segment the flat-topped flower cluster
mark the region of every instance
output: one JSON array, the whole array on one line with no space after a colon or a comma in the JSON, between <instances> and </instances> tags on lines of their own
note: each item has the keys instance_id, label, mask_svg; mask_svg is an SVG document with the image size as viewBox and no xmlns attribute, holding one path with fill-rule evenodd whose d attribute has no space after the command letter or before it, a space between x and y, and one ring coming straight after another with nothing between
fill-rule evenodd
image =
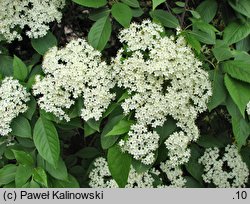
<instances>
[{"instance_id":1,"label":"flat-topped flower cluster","mask_svg":"<svg viewBox=\"0 0 250 204\"><path fill-rule=\"evenodd\" d=\"M22 85L16 80L11 77L5 77L0 83L0 135L2 136L6 136L12 131L10 126L13 119L17 117L20 113L24 113L27 109L28 107L25 103L29 101L29 95L30 95Z\"/></svg>"},{"instance_id":2,"label":"flat-topped flower cluster","mask_svg":"<svg viewBox=\"0 0 250 204\"><path fill-rule=\"evenodd\" d=\"M0 0L0 35L3 35L6 40L10 42L16 39L21 40L22 38L20 32L23 28L27 29L26 34L29 38L36 38L41 37L46 35L49 29L49 23L55 21L60 22L63 14L59 11L65 6L65 0Z\"/></svg>"},{"instance_id":3,"label":"flat-topped flower cluster","mask_svg":"<svg viewBox=\"0 0 250 204\"><path fill-rule=\"evenodd\" d=\"M100 157L96 159L95 160L93 164L94 168L91 170L89 175L90 181L89 185L93 188L118 188L118 186L114 179L112 179L112 177L108 167L108 164L105 158L101 157ZM156 176L160 174L161 173L153 168L143 173L138 174L132 165L131 167L128 178L127 184L124 188L153 188L155 180L153 176L155 175Z\"/></svg>"},{"instance_id":4,"label":"flat-topped flower cluster","mask_svg":"<svg viewBox=\"0 0 250 204\"><path fill-rule=\"evenodd\" d=\"M46 77L37 76L36 83L33 87L33 92L35 96L39 96L38 103L41 109L43 109L48 112L52 113L59 118L67 121L71 120L69 116L66 112L75 102L77 98L82 98L84 102L84 105L81 111L81 117L86 121L92 118L99 120L111 101L115 95L109 91L114 87L115 83L109 66L101 60L101 53L93 48L84 40L80 39L76 39L67 44L66 48L59 49L56 47L51 48L45 55L42 67Z\"/></svg>"},{"instance_id":5,"label":"flat-topped flower cluster","mask_svg":"<svg viewBox=\"0 0 250 204\"><path fill-rule=\"evenodd\" d=\"M199 132L195 122L197 115L207 109L206 105L212 93L208 73L202 69L202 64L194 55L191 49L186 43L183 37L163 36L163 27L148 20L144 20L141 24L132 23L129 28L122 30L119 36L120 41L125 45L119 50L117 55L112 64L118 86L126 89L132 96L126 100L122 105L125 115L134 110L137 123L132 126L128 134L129 137L123 140L119 143L123 150L128 152L136 159L140 160L145 164L151 164L155 161L155 157L154 153L158 148L159 135L152 129L158 126L162 126L166 121L168 116L172 117L176 121L180 131L175 132L166 139L165 144L168 150L168 160L161 165L164 172L168 175L170 180L174 181L177 176L180 182L171 185L178 186L183 186L184 182L180 177L182 173L179 166L187 162L190 156L189 143L196 140L199 136ZM175 176L172 176L174 171Z\"/></svg>"}]
</instances>

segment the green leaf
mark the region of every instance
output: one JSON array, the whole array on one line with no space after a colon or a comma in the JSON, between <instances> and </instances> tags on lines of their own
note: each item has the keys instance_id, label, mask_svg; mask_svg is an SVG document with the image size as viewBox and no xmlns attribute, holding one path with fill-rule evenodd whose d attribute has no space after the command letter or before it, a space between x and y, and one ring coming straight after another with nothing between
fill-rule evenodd
<instances>
[{"instance_id":1,"label":"green leaf","mask_svg":"<svg viewBox=\"0 0 250 204\"><path fill-rule=\"evenodd\" d=\"M138 0L121 0L121 1L129 6L136 8L139 8L140 6Z\"/></svg>"},{"instance_id":2,"label":"green leaf","mask_svg":"<svg viewBox=\"0 0 250 204\"><path fill-rule=\"evenodd\" d=\"M45 36L37 39L31 39L31 44L34 49L40 54L43 55L52 47L57 46L57 40L55 36L50 32L48 32Z\"/></svg>"},{"instance_id":3,"label":"green leaf","mask_svg":"<svg viewBox=\"0 0 250 204\"><path fill-rule=\"evenodd\" d=\"M32 133L30 124L28 120L24 117L20 115L21 116L19 116L12 121L11 126L12 130L11 134L19 137L26 138L32 138Z\"/></svg>"},{"instance_id":4,"label":"green leaf","mask_svg":"<svg viewBox=\"0 0 250 204\"><path fill-rule=\"evenodd\" d=\"M111 24L109 18L109 16L105 16L107 17L104 17L95 22L91 28L88 34L88 42L96 49L101 51L102 50L103 50L107 43L110 37L111 33Z\"/></svg>"},{"instance_id":5,"label":"green leaf","mask_svg":"<svg viewBox=\"0 0 250 204\"><path fill-rule=\"evenodd\" d=\"M24 113L23 114L27 119L31 120L36 110L37 104L35 98L32 96L30 96L30 100L31 101L27 102L28 110Z\"/></svg>"},{"instance_id":6,"label":"green leaf","mask_svg":"<svg viewBox=\"0 0 250 204\"><path fill-rule=\"evenodd\" d=\"M227 61L222 64L223 66L223 70L227 73L232 77L243 81L246 82L250 83L250 63L244 62L246 61L236 60L230 60L232 61Z\"/></svg>"},{"instance_id":7,"label":"green leaf","mask_svg":"<svg viewBox=\"0 0 250 204\"><path fill-rule=\"evenodd\" d=\"M176 5L180 7L185 7L185 2L182 2L178 1L174 3L176 4Z\"/></svg>"},{"instance_id":8,"label":"green leaf","mask_svg":"<svg viewBox=\"0 0 250 204\"><path fill-rule=\"evenodd\" d=\"M245 117L245 109L247 104L250 100L250 84L245 83L234 79L230 77L230 76L226 74L224 78L225 84L228 91L233 100L239 109L243 117L244 119Z\"/></svg>"},{"instance_id":9,"label":"green leaf","mask_svg":"<svg viewBox=\"0 0 250 204\"><path fill-rule=\"evenodd\" d=\"M60 153L60 148L58 134L56 129L53 123L42 117L40 117L37 121L34 128L34 132L33 137L35 145L40 155L47 161L55 167L57 166L58 161Z\"/></svg>"},{"instance_id":10,"label":"green leaf","mask_svg":"<svg viewBox=\"0 0 250 204\"><path fill-rule=\"evenodd\" d=\"M104 17L107 17L110 13L110 9L109 9L105 7L98 9L96 9L92 11L91 12L89 16L89 20L90 19L94 21L96 21Z\"/></svg>"},{"instance_id":11,"label":"green leaf","mask_svg":"<svg viewBox=\"0 0 250 204\"><path fill-rule=\"evenodd\" d=\"M206 44L215 44L216 38L215 34L214 33L212 34L211 32L209 33L202 31L198 30L195 30L188 32L192 35L199 41Z\"/></svg>"},{"instance_id":12,"label":"green leaf","mask_svg":"<svg viewBox=\"0 0 250 204\"><path fill-rule=\"evenodd\" d=\"M32 188L40 188L40 185L32 179L29 184L29 187Z\"/></svg>"},{"instance_id":13,"label":"green leaf","mask_svg":"<svg viewBox=\"0 0 250 204\"><path fill-rule=\"evenodd\" d=\"M228 1L231 7L236 11L248 17L249 19L250 17L250 1L248 0L230 0Z\"/></svg>"},{"instance_id":14,"label":"green leaf","mask_svg":"<svg viewBox=\"0 0 250 204\"><path fill-rule=\"evenodd\" d=\"M4 76L12 76L13 74L13 58L9 57L11 56L0 55L0 73Z\"/></svg>"},{"instance_id":15,"label":"green leaf","mask_svg":"<svg viewBox=\"0 0 250 204\"><path fill-rule=\"evenodd\" d=\"M66 180L68 179L68 175L67 168L64 162L61 158L59 158L57 167L56 168L50 164L51 163L46 162L46 171L52 176L57 179L62 180Z\"/></svg>"},{"instance_id":16,"label":"green leaf","mask_svg":"<svg viewBox=\"0 0 250 204\"><path fill-rule=\"evenodd\" d=\"M100 154L99 150L93 147L86 147L80 150L76 153L76 156L83 159L95 158L96 156L100 155Z\"/></svg>"},{"instance_id":17,"label":"green leaf","mask_svg":"<svg viewBox=\"0 0 250 204\"><path fill-rule=\"evenodd\" d=\"M145 12L141 9L143 8L134 8L130 9L132 10L132 16L134 17L138 17L143 16L141 15Z\"/></svg>"},{"instance_id":18,"label":"green leaf","mask_svg":"<svg viewBox=\"0 0 250 204\"><path fill-rule=\"evenodd\" d=\"M125 117L123 115L119 115L117 116L116 116L109 120L108 121L103 130L101 136L101 145L103 149L108 149L110 147L116 142L119 137L120 136L106 137L105 136L106 134L112 130L115 125Z\"/></svg>"},{"instance_id":19,"label":"green leaf","mask_svg":"<svg viewBox=\"0 0 250 204\"><path fill-rule=\"evenodd\" d=\"M239 149L241 149L242 146L245 145L250 134L250 124L242 117L232 117L232 121L233 131L236 142Z\"/></svg>"},{"instance_id":20,"label":"green leaf","mask_svg":"<svg viewBox=\"0 0 250 204\"><path fill-rule=\"evenodd\" d=\"M175 28L179 26L179 23L177 18L171 14L163 10L159 9L157 10L151 11L150 14L151 17L159 21L160 21L160 23L164 26L168 27L169 28Z\"/></svg>"},{"instance_id":21,"label":"green leaf","mask_svg":"<svg viewBox=\"0 0 250 204\"><path fill-rule=\"evenodd\" d=\"M216 47L212 49L212 51L214 55L218 62L226 60L231 58L232 57L233 57L231 50L226 46L222 46L220 47Z\"/></svg>"},{"instance_id":22,"label":"green leaf","mask_svg":"<svg viewBox=\"0 0 250 204\"><path fill-rule=\"evenodd\" d=\"M160 142L159 142L160 144L164 142L168 137L170 135L177 129L176 122L176 121L171 118L168 118L164 124L162 125L164 126L159 126L155 128L156 131L160 137Z\"/></svg>"},{"instance_id":23,"label":"green leaf","mask_svg":"<svg viewBox=\"0 0 250 204\"><path fill-rule=\"evenodd\" d=\"M71 0L74 2L80 5L93 8L98 8L103 6L107 4L107 0Z\"/></svg>"},{"instance_id":24,"label":"green leaf","mask_svg":"<svg viewBox=\"0 0 250 204\"><path fill-rule=\"evenodd\" d=\"M24 165L19 165L17 168L16 174L15 177L15 183L17 188L19 188L25 185L25 184L32 175L33 169L33 167L32 166Z\"/></svg>"},{"instance_id":25,"label":"green leaf","mask_svg":"<svg viewBox=\"0 0 250 204\"><path fill-rule=\"evenodd\" d=\"M14 154L15 158L19 164L27 165L28 166L32 166L34 163L33 157L28 153L23 151L17 150L12 150L12 151Z\"/></svg>"},{"instance_id":26,"label":"green leaf","mask_svg":"<svg viewBox=\"0 0 250 204\"><path fill-rule=\"evenodd\" d=\"M100 128L101 120L97 121L94 119L88 119L90 120L86 121L89 126L93 129L99 132L100 130Z\"/></svg>"},{"instance_id":27,"label":"green leaf","mask_svg":"<svg viewBox=\"0 0 250 204\"><path fill-rule=\"evenodd\" d=\"M110 136L121 135L127 133L130 129L131 125L135 122L132 121L122 120L118 122L112 129L112 130L108 132L105 136Z\"/></svg>"},{"instance_id":28,"label":"green leaf","mask_svg":"<svg viewBox=\"0 0 250 204\"><path fill-rule=\"evenodd\" d=\"M201 46L200 42L192 35L187 32L183 32L182 34L183 34L188 44L194 49L195 49L195 51L199 54L200 54Z\"/></svg>"},{"instance_id":29,"label":"green leaf","mask_svg":"<svg viewBox=\"0 0 250 204\"><path fill-rule=\"evenodd\" d=\"M144 164L140 161L133 159L132 160L132 165L137 173L140 174L145 172L149 170L152 166L153 165L146 165Z\"/></svg>"},{"instance_id":30,"label":"green leaf","mask_svg":"<svg viewBox=\"0 0 250 204\"><path fill-rule=\"evenodd\" d=\"M154 11L156 7L161 4L165 2L165 0L152 0L153 4L153 9Z\"/></svg>"},{"instance_id":31,"label":"green leaf","mask_svg":"<svg viewBox=\"0 0 250 204\"><path fill-rule=\"evenodd\" d=\"M192 15L194 18L199 19L201 18L200 14L196 11L192 10L189 10L189 11Z\"/></svg>"},{"instance_id":32,"label":"green leaf","mask_svg":"<svg viewBox=\"0 0 250 204\"><path fill-rule=\"evenodd\" d=\"M28 69L24 62L21 59L14 55L13 66L13 74L14 78L15 78L21 81L25 81L25 80L27 77L28 73Z\"/></svg>"},{"instance_id":33,"label":"green leaf","mask_svg":"<svg viewBox=\"0 0 250 204\"><path fill-rule=\"evenodd\" d=\"M132 17L132 12L130 8L130 7L125 4L121 3L117 3L113 4L111 11L112 15L116 20L117 21L124 27L129 27Z\"/></svg>"},{"instance_id":34,"label":"green leaf","mask_svg":"<svg viewBox=\"0 0 250 204\"><path fill-rule=\"evenodd\" d=\"M198 159L202 156L201 151L198 146L193 144L193 145L190 146L191 152L191 156L188 163L184 165L189 173L197 180L201 183L203 182L202 175L204 170L202 165L198 163Z\"/></svg>"},{"instance_id":35,"label":"green leaf","mask_svg":"<svg viewBox=\"0 0 250 204\"><path fill-rule=\"evenodd\" d=\"M216 147L220 148L225 147L230 143L227 142L229 142L226 137L223 137L223 134L219 134L214 136L210 135L200 135L202 136L198 139L197 144L202 147L207 148L212 148Z\"/></svg>"},{"instance_id":36,"label":"green leaf","mask_svg":"<svg viewBox=\"0 0 250 204\"><path fill-rule=\"evenodd\" d=\"M236 43L236 49L239 50L247 52L250 51L250 36L247 37Z\"/></svg>"},{"instance_id":37,"label":"green leaf","mask_svg":"<svg viewBox=\"0 0 250 204\"><path fill-rule=\"evenodd\" d=\"M110 172L112 176L118 185L122 188L127 184L128 176L130 171L131 163L131 157L129 154L125 153L123 153L118 145L112 146L114 147L109 148L107 157L108 165Z\"/></svg>"},{"instance_id":38,"label":"green leaf","mask_svg":"<svg viewBox=\"0 0 250 204\"><path fill-rule=\"evenodd\" d=\"M47 175L44 169L40 167L36 168L33 170L33 177L34 181L35 181L45 187L48 187Z\"/></svg>"},{"instance_id":39,"label":"green leaf","mask_svg":"<svg viewBox=\"0 0 250 204\"><path fill-rule=\"evenodd\" d=\"M17 166L13 164L8 164L6 165L2 168L0 170L0 186L7 184L15 180L15 176L17 168Z\"/></svg>"},{"instance_id":40,"label":"green leaf","mask_svg":"<svg viewBox=\"0 0 250 204\"><path fill-rule=\"evenodd\" d=\"M234 43L238 42L243 39L247 37L250 33L250 23L248 22L247 22L243 24L236 22L231 22L225 29L223 35L223 40L229 45L233 44Z\"/></svg>"},{"instance_id":41,"label":"green leaf","mask_svg":"<svg viewBox=\"0 0 250 204\"><path fill-rule=\"evenodd\" d=\"M69 175L69 177L67 181L58 180L54 179L52 180L52 184L54 188L78 188L80 187L78 181L71 175Z\"/></svg>"},{"instance_id":42,"label":"green leaf","mask_svg":"<svg viewBox=\"0 0 250 204\"><path fill-rule=\"evenodd\" d=\"M87 137L95 133L96 132L97 132L95 129L91 128L87 122L84 122L84 137Z\"/></svg>"},{"instance_id":43,"label":"green leaf","mask_svg":"<svg viewBox=\"0 0 250 204\"><path fill-rule=\"evenodd\" d=\"M193 178L189 176L186 176L184 177L186 181L185 186L185 187L190 188L203 188L203 185L198 182L198 181Z\"/></svg>"},{"instance_id":44,"label":"green leaf","mask_svg":"<svg viewBox=\"0 0 250 204\"><path fill-rule=\"evenodd\" d=\"M215 17L218 5L217 4L216 0L204 0L206 1L202 1L202 2L196 9L196 10L200 15L203 20L208 23L213 20L214 16Z\"/></svg>"},{"instance_id":45,"label":"green leaf","mask_svg":"<svg viewBox=\"0 0 250 204\"><path fill-rule=\"evenodd\" d=\"M213 73L213 77L212 84L213 94L210 99L207 106L208 106L209 111L213 110L213 109L222 104L226 100L227 94L226 88L224 84L224 76L220 73L218 68L216 68Z\"/></svg>"}]
</instances>

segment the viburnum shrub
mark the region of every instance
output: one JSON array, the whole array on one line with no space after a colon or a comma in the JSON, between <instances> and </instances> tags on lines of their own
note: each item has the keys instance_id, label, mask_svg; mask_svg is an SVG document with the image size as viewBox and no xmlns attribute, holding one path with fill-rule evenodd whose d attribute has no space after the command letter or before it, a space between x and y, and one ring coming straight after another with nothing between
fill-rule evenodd
<instances>
[{"instance_id":1,"label":"viburnum shrub","mask_svg":"<svg viewBox=\"0 0 250 204\"><path fill-rule=\"evenodd\" d=\"M246 0L237 1L231 0L164 1L160 0L100 0L96 1L78 0L1 0L0 6L0 186L5 188L10 187L45 187L70 188L77 187L110 188L173 188L250 187L249 171L250 165L250 124L249 120L250 108L250 1Z\"/></svg>"}]
</instances>

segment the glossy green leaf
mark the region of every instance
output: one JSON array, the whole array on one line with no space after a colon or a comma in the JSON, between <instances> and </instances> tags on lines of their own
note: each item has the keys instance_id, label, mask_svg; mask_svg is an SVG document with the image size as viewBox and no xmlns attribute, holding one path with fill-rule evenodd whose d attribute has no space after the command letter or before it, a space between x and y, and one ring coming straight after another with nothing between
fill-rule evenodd
<instances>
[{"instance_id":1,"label":"glossy green leaf","mask_svg":"<svg viewBox=\"0 0 250 204\"><path fill-rule=\"evenodd\" d=\"M213 71L212 87L213 93L208 103L208 107L209 111L213 110L213 109L222 104L226 100L227 94L226 88L224 84L224 78L223 74L220 73L218 68Z\"/></svg>"},{"instance_id":2,"label":"glossy green leaf","mask_svg":"<svg viewBox=\"0 0 250 204\"><path fill-rule=\"evenodd\" d=\"M112 146L114 147L109 148L107 157L108 165L110 172L112 176L119 186L120 187L125 187L126 183L127 185L128 176L130 171L131 163L131 156L127 153L123 153L118 145Z\"/></svg>"},{"instance_id":3,"label":"glossy green leaf","mask_svg":"<svg viewBox=\"0 0 250 204\"><path fill-rule=\"evenodd\" d=\"M28 73L28 69L24 62L21 59L14 55L13 66L13 74L14 78L15 78L21 81L25 81L25 80L27 77Z\"/></svg>"},{"instance_id":4,"label":"glossy green leaf","mask_svg":"<svg viewBox=\"0 0 250 204\"><path fill-rule=\"evenodd\" d=\"M202 176L203 172L203 165L201 165L198 161L198 160L202 155L202 153L200 149L197 145L191 145L190 150L191 148L191 156L188 163L185 164L185 166L188 172L197 180L201 183L203 182Z\"/></svg>"},{"instance_id":5,"label":"glossy green leaf","mask_svg":"<svg viewBox=\"0 0 250 204\"><path fill-rule=\"evenodd\" d=\"M103 6L107 4L107 0L71 0L74 2L80 5L93 8L98 8Z\"/></svg>"},{"instance_id":6,"label":"glossy green leaf","mask_svg":"<svg viewBox=\"0 0 250 204\"><path fill-rule=\"evenodd\" d=\"M156 7L165 2L165 0L152 0L153 4L153 9L154 11Z\"/></svg>"},{"instance_id":7,"label":"glossy green leaf","mask_svg":"<svg viewBox=\"0 0 250 204\"><path fill-rule=\"evenodd\" d=\"M204 0L206 1L202 1L196 9L196 10L200 15L203 20L208 23L213 20L214 16L215 17L218 5L217 4L216 0Z\"/></svg>"},{"instance_id":8,"label":"glossy green leaf","mask_svg":"<svg viewBox=\"0 0 250 204\"><path fill-rule=\"evenodd\" d=\"M47 175L44 169L40 167L36 168L33 170L33 177L34 181L35 181L45 187L48 187L48 184Z\"/></svg>"},{"instance_id":9,"label":"glossy green leaf","mask_svg":"<svg viewBox=\"0 0 250 204\"><path fill-rule=\"evenodd\" d=\"M15 177L15 183L17 188L23 187L30 177L32 176L33 168L32 166L24 165L19 165L17 168L16 174Z\"/></svg>"},{"instance_id":10,"label":"glossy green leaf","mask_svg":"<svg viewBox=\"0 0 250 204\"><path fill-rule=\"evenodd\" d=\"M94 158L100 154L100 151L97 149L93 147L86 147L82 149L77 152L76 155L78 157L84 159Z\"/></svg>"},{"instance_id":11,"label":"glossy green leaf","mask_svg":"<svg viewBox=\"0 0 250 204\"><path fill-rule=\"evenodd\" d=\"M242 117L232 117L232 121L233 131L236 142L239 149L244 145L245 145L250 134L250 126L249 122L248 122Z\"/></svg>"},{"instance_id":12,"label":"glossy green leaf","mask_svg":"<svg viewBox=\"0 0 250 204\"><path fill-rule=\"evenodd\" d=\"M223 40L229 45L233 44L234 43L238 42L246 37L250 34L250 23L248 22L244 23L232 22L225 28L223 35Z\"/></svg>"},{"instance_id":13,"label":"glossy green leaf","mask_svg":"<svg viewBox=\"0 0 250 204\"><path fill-rule=\"evenodd\" d=\"M89 16L89 20L90 19L94 21L96 21L104 17L107 17L110 13L110 9L109 9L105 7L97 9L96 9L92 11L91 12Z\"/></svg>"},{"instance_id":14,"label":"glossy green leaf","mask_svg":"<svg viewBox=\"0 0 250 204\"><path fill-rule=\"evenodd\" d=\"M179 26L179 23L177 18L171 14L165 11L166 10L156 9L158 10L151 11L150 14L151 17L159 21L160 21L160 23L164 26L168 27L169 28L175 28Z\"/></svg>"},{"instance_id":15,"label":"glossy green leaf","mask_svg":"<svg viewBox=\"0 0 250 204\"><path fill-rule=\"evenodd\" d=\"M248 17L249 19L250 17L250 1L248 0L230 0L228 1L231 7L236 11Z\"/></svg>"},{"instance_id":16,"label":"glossy green leaf","mask_svg":"<svg viewBox=\"0 0 250 204\"><path fill-rule=\"evenodd\" d=\"M121 0L121 1L129 6L136 8L140 7L138 0Z\"/></svg>"},{"instance_id":17,"label":"glossy green leaf","mask_svg":"<svg viewBox=\"0 0 250 204\"><path fill-rule=\"evenodd\" d=\"M77 180L71 175L69 175L69 177L67 181L65 181L54 179L52 180L52 184L54 188L80 188L80 186Z\"/></svg>"},{"instance_id":18,"label":"glossy green leaf","mask_svg":"<svg viewBox=\"0 0 250 204\"><path fill-rule=\"evenodd\" d=\"M0 74L3 76L12 76L13 74L13 58L12 58L9 56L4 55L0 55Z\"/></svg>"},{"instance_id":19,"label":"glossy green leaf","mask_svg":"<svg viewBox=\"0 0 250 204\"><path fill-rule=\"evenodd\" d=\"M212 51L215 57L219 62L222 61L229 59L232 57L233 57L233 55L229 47L225 45L224 46L220 46L216 47L213 48Z\"/></svg>"},{"instance_id":20,"label":"glossy green leaf","mask_svg":"<svg viewBox=\"0 0 250 204\"><path fill-rule=\"evenodd\" d=\"M125 4L121 3L117 3L113 4L111 11L112 15L115 19L117 21L124 27L129 27L132 17L132 12L130 8L130 7Z\"/></svg>"},{"instance_id":21,"label":"glossy green leaf","mask_svg":"<svg viewBox=\"0 0 250 204\"><path fill-rule=\"evenodd\" d=\"M120 136L105 137L106 134L112 130L115 125L125 117L123 115L119 115L117 116L116 116L109 120L108 121L103 130L101 136L101 144L103 149L108 149L110 147L116 142L119 137Z\"/></svg>"},{"instance_id":22,"label":"glossy green leaf","mask_svg":"<svg viewBox=\"0 0 250 204\"><path fill-rule=\"evenodd\" d=\"M122 120L118 122L105 136L112 136L119 135L127 133L130 129L131 125L135 122L132 121Z\"/></svg>"},{"instance_id":23,"label":"glossy green leaf","mask_svg":"<svg viewBox=\"0 0 250 204\"><path fill-rule=\"evenodd\" d=\"M33 48L40 54L43 55L52 47L57 46L57 40L55 36L50 32L48 32L45 36L37 39L31 39L31 43Z\"/></svg>"},{"instance_id":24,"label":"glossy green leaf","mask_svg":"<svg viewBox=\"0 0 250 204\"><path fill-rule=\"evenodd\" d=\"M109 18L109 16L105 16L94 23L90 30L88 34L88 42L96 49L101 51L102 50L103 50L107 43L110 37L111 33L111 24Z\"/></svg>"},{"instance_id":25,"label":"glossy green leaf","mask_svg":"<svg viewBox=\"0 0 250 204\"><path fill-rule=\"evenodd\" d=\"M12 150L12 151L14 154L15 158L19 164L30 166L34 165L34 160L32 156L28 153L24 151L16 150Z\"/></svg>"},{"instance_id":26,"label":"glossy green leaf","mask_svg":"<svg viewBox=\"0 0 250 204\"><path fill-rule=\"evenodd\" d=\"M203 43L211 45L215 44L216 38L215 34L214 33L212 34L211 32L209 33L203 31L197 30L192 30L194 31L190 31L190 34L194 36L197 40Z\"/></svg>"},{"instance_id":27,"label":"glossy green leaf","mask_svg":"<svg viewBox=\"0 0 250 204\"><path fill-rule=\"evenodd\" d=\"M57 131L53 123L46 119L42 117L40 117L37 121L35 125L34 130L33 137L35 145L40 155L47 161L55 167L57 166L58 161L60 153L60 149L59 140L58 136Z\"/></svg>"},{"instance_id":28,"label":"glossy green leaf","mask_svg":"<svg viewBox=\"0 0 250 204\"><path fill-rule=\"evenodd\" d=\"M34 97L32 96L30 96L30 101L27 102L27 104L28 108L26 112L22 114L28 119L31 120L36 110L37 104L37 103Z\"/></svg>"},{"instance_id":29,"label":"glossy green leaf","mask_svg":"<svg viewBox=\"0 0 250 204\"><path fill-rule=\"evenodd\" d=\"M234 79L226 74L224 78L225 84L228 91L233 100L238 107L243 117L245 117L245 111L247 103L250 101L250 84L245 83L238 80Z\"/></svg>"},{"instance_id":30,"label":"glossy green leaf","mask_svg":"<svg viewBox=\"0 0 250 204\"><path fill-rule=\"evenodd\" d=\"M227 61L223 63L223 68L224 72L228 73L228 74L234 78L250 83L250 63L244 62L246 61L236 60L230 60L232 61Z\"/></svg>"},{"instance_id":31,"label":"glossy green leaf","mask_svg":"<svg viewBox=\"0 0 250 204\"><path fill-rule=\"evenodd\" d=\"M59 158L57 167L56 168L50 164L51 163L46 162L46 171L52 176L57 179L62 180L66 180L68 179L68 175L67 168L64 162L61 158Z\"/></svg>"},{"instance_id":32,"label":"glossy green leaf","mask_svg":"<svg viewBox=\"0 0 250 204\"><path fill-rule=\"evenodd\" d=\"M11 134L19 137L26 138L32 138L32 132L30 124L28 120L24 117L20 115L21 116L19 116L12 121L11 126L12 130Z\"/></svg>"},{"instance_id":33,"label":"glossy green leaf","mask_svg":"<svg viewBox=\"0 0 250 204\"><path fill-rule=\"evenodd\" d=\"M8 164L6 165L2 168L0 170L0 186L7 184L15 180L15 176L17 168L17 166L13 164Z\"/></svg>"},{"instance_id":34,"label":"glossy green leaf","mask_svg":"<svg viewBox=\"0 0 250 204\"><path fill-rule=\"evenodd\" d=\"M171 118L168 118L164 124L162 125L164 126L159 126L155 128L156 132L159 134L160 138L160 143L163 143L168 137L170 135L177 129L176 122L176 121Z\"/></svg>"}]
</instances>

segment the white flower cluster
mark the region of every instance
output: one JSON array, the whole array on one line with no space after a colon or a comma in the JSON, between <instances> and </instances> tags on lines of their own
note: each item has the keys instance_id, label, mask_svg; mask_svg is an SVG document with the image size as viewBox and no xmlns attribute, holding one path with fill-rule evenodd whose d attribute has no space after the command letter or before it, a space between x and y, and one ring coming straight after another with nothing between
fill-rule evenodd
<instances>
[{"instance_id":1,"label":"white flower cluster","mask_svg":"<svg viewBox=\"0 0 250 204\"><path fill-rule=\"evenodd\" d=\"M11 77L6 77L0 83L0 135L5 136L9 134L12 131L10 126L13 119L19 115L20 113L24 113L27 109L28 108L26 104L25 103L29 101L29 93L27 93L26 89L16 80Z\"/></svg>"},{"instance_id":2,"label":"white flower cluster","mask_svg":"<svg viewBox=\"0 0 250 204\"><path fill-rule=\"evenodd\" d=\"M111 174L109 170L107 160L106 162L105 158L100 157L95 160L93 165L94 167L91 171L89 175L90 181L89 183L90 187L95 188L118 188L118 186L114 179L112 179ZM161 173L153 168L148 171L144 172L145 173L138 174L132 166L129 173L127 185L126 184L125 188L151 188L155 187L153 185L155 180L152 175L158 175Z\"/></svg>"},{"instance_id":3,"label":"white flower cluster","mask_svg":"<svg viewBox=\"0 0 250 204\"><path fill-rule=\"evenodd\" d=\"M138 124L136 124L131 126L131 130L128 134L128 141L127 139L125 143L122 139L119 144L124 149L122 150L129 151L132 156L133 154L135 159L140 160L145 164L151 164L153 159L154 162L154 155L153 151L158 148L158 144L159 136L155 131L151 132L148 132L146 127L142 125Z\"/></svg>"},{"instance_id":4,"label":"white flower cluster","mask_svg":"<svg viewBox=\"0 0 250 204\"><path fill-rule=\"evenodd\" d=\"M63 14L59 11L65 6L65 0L0 0L0 34L2 34L8 42L10 42L16 39L21 40L20 29L28 28L27 29L26 35L31 38L36 38L41 37L45 35L49 29L49 23L55 21L60 22Z\"/></svg>"},{"instance_id":5,"label":"white flower cluster","mask_svg":"<svg viewBox=\"0 0 250 204\"><path fill-rule=\"evenodd\" d=\"M172 188L180 188L184 187L186 183L186 179L182 176L183 174L183 173L182 169L178 166L173 167L172 163L168 161L164 162L166 163L161 163L160 167L162 171L166 174L168 179L171 183L169 186L165 186L165 187Z\"/></svg>"},{"instance_id":6,"label":"white flower cluster","mask_svg":"<svg viewBox=\"0 0 250 204\"><path fill-rule=\"evenodd\" d=\"M212 183L220 188L228 188L232 187L235 188L240 187L244 187L246 182L248 181L249 171L247 165L243 162L241 157L238 151L236 146L232 145L228 145L225 149L225 152L222 158L220 158L220 152L218 148L207 148L204 154L199 160L200 163L204 165L204 169L205 173L203 175L203 180L207 183Z\"/></svg>"},{"instance_id":7,"label":"white flower cluster","mask_svg":"<svg viewBox=\"0 0 250 204\"><path fill-rule=\"evenodd\" d=\"M84 40L80 39L76 39L67 44L66 48L59 49L56 47L51 48L46 54L42 66L45 74L44 78L38 76L35 84L33 87L33 92L35 96L39 96L38 103L41 108L48 112L52 113L61 119L70 120L70 119L66 112L75 102L77 98L82 97L84 101L84 106L81 115L83 119L87 121L91 118L97 120L101 118L102 114L108 106L110 102L115 96L114 94L110 93L110 89L114 87L114 82L110 68L106 63L101 60L101 53L93 48Z\"/></svg>"},{"instance_id":8,"label":"white flower cluster","mask_svg":"<svg viewBox=\"0 0 250 204\"><path fill-rule=\"evenodd\" d=\"M122 147L136 158L147 164L154 163L154 152L158 147L158 142L159 138L156 133L150 131L150 127L152 128L163 125L169 115L177 121L177 125L182 131L176 132L169 137L165 143L169 151L169 160L173 168L188 161L191 152L187 149L189 142L196 140L199 136L199 132L195 122L198 114L207 109L206 105L212 93L208 73L201 68L202 64L194 55L191 49L186 43L183 37L174 38L174 37L161 36L163 32L163 27L148 20L144 20L142 24L132 23L129 28L122 30L119 37L120 41L125 44L124 48L120 49L116 57L113 61L113 68L119 87L126 88L132 96L126 100L122 105L123 109L126 114L135 109L135 117L138 124L132 127L129 133L129 138L120 143ZM147 148L150 143L150 152Z\"/></svg>"}]
</instances>

